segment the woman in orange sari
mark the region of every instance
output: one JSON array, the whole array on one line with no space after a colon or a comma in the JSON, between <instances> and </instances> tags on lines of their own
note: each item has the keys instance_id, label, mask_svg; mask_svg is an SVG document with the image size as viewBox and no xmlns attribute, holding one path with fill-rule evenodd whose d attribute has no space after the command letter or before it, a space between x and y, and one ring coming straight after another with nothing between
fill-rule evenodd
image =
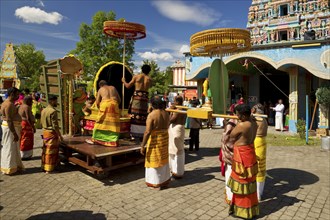
<instances>
[{"instance_id":1,"label":"woman in orange sari","mask_svg":"<svg viewBox=\"0 0 330 220\"><path fill-rule=\"evenodd\" d=\"M22 119L21 126L22 126L20 142L20 146L21 156L22 160L27 160L31 159L33 154L34 136L35 129L34 122L34 118L32 114L31 108L32 104L32 98L31 96L28 96L24 97L23 103L20 107L18 112Z\"/></svg>"}]
</instances>

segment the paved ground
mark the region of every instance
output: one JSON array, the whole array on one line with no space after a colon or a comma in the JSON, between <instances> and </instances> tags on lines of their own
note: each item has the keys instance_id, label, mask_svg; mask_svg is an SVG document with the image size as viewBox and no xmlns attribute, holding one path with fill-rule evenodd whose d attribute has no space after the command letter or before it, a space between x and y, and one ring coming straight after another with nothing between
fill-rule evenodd
<instances>
[{"instance_id":1,"label":"paved ground","mask_svg":"<svg viewBox=\"0 0 330 220\"><path fill-rule=\"evenodd\" d=\"M11 219L74 219L78 220L89 219L234 219L227 214L227 206L224 201L224 178L220 175L218 157L221 129L203 129L201 133L201 150L197 153L186 154L186 172L183 179L172 181L169 188L161 191L157 191L146 187L144 183L144 169L142 164L121 169L111 172L110 176L102 181L95 178L90 174L77 166L69 165L65 167L64 172L56 174L47 174L40 172L41 141L36 141L33 161L23 162L27 170L22 174L11 176L0 175L0 219L6 220ZM319 147L275 147L269 146L267 154L267 166L269 178L267 178L264 196L260 208L261 214L260 219L330 219L330 203L329 199L330 179L329 171L330 167L329 152L321 151ZM35 137L40 138L40 130Z\"/></svg>"}]
</instances>

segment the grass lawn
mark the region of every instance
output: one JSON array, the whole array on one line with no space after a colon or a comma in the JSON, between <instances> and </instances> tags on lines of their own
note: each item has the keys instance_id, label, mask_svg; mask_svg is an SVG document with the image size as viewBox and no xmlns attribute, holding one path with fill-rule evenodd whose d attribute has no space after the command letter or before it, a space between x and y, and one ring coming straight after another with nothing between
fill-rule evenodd
<instances>
[{"instance_id":1,"label":"grass lawn","mask_svg":"<svg viewBox=\"0 0 330 220\"><path fill-rule=\"evenodd\" d=\"M267 137L267 145L270 146L305 146L307 145L305 139L301 139L299 136L299 135L290 136L284 135L268 134ZM321 139L315 136L311 136L313 137L309 137L308 144L308 146L321 146Z\"/></svg>"}]
</instances>

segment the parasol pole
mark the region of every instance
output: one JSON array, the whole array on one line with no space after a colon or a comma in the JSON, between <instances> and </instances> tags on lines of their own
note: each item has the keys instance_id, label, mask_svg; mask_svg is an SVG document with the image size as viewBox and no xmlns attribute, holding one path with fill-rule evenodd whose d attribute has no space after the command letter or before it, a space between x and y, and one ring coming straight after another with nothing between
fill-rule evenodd
<instances>
[{"instance_id":1,"label":"parasol pole","mask_svg":"<svg viewBox=\"0 0 330 220\"><path fill-rule=\"evenodd\" d=\"M126 50L125 52L126 42L126 36L124 33L124 37L123 52L123 77L122 75L123 79L125 79L125 56ZM123 118L124 114L124 95L125 91L124 93L125 85L123 81L122 86L122 101L121 99L122 105L121 115Z\"/></svg>"},{"instance_id":2,"label":"parasol pole","mask_svg":"<svg viewBox=\"0 0 330 220\"><path fill-rule=\"evenodd\" d=\"M123 74L122 79L125 79L125 66L126 42L126 38L128 39L135 40L145 38L146 35L145 30L145 26L136 23L126 22L125 19L121 19L118 21L105 21L104 23L103 32L109 36L117 38L123 39L124 43L123 48ZM124 93L125 83L123 83L122 86L122 107L121 116L124 116Z\"/></svg>"}]
</instances>

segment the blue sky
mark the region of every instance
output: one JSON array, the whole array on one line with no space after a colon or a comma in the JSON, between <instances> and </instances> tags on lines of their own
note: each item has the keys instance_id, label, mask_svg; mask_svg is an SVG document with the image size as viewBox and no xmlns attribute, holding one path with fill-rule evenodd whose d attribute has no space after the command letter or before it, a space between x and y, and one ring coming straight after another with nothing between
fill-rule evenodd
<instances>
[{"instance_id":1,"label":"blue sky","mask_svg":"<svg viewBox=\"0 0 330 220\"><path fill-rule=\"evenodd\" d=\"M76 47L76 44L79 40L79 28L81 23L91 24L92 18L97 11L114 11L118 19L123 17L129 22L139 23L145 25L147 34L146 38L136 41L134 60L136 66L140 66L143 59L155 60L162 69L173 64L178 59L183 60L183 56L182 52L189 51L189 42L191 34L208 29L221 28L246 28L248 9L251 4L251 0L224 0L202 1L192 0L188 1L174 0L121 0L121 1L109 0L1 0L0 7L0 18L1 58L3 57L3 52L5 48L5 44L11 42L15 44L30 43L34 44L37 50L43 50L47 60L56 59L65 56L68 52Z\"/></svg>"}]
</instances>

